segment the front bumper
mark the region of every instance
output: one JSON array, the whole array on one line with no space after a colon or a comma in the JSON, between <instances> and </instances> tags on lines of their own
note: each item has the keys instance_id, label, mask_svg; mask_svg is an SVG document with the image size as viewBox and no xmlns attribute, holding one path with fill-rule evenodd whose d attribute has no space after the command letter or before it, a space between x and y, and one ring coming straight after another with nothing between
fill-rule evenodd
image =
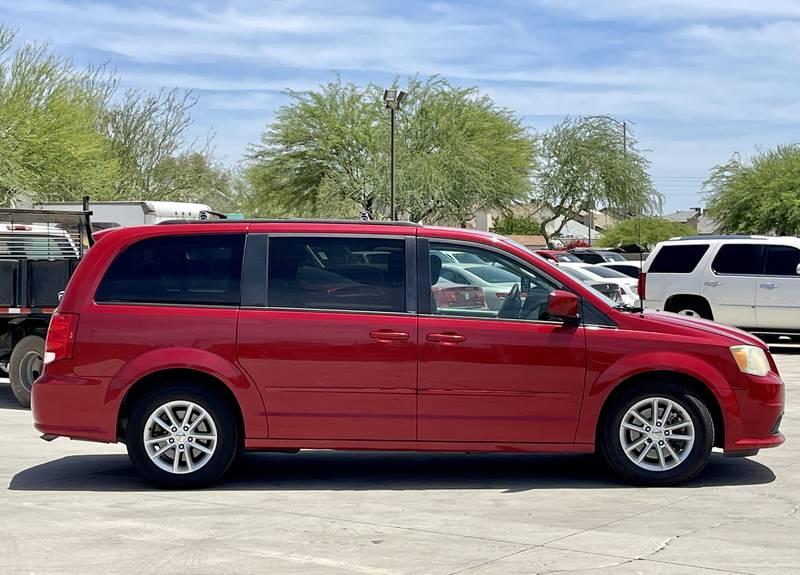
<instances>
[{"instance_id":1,"label":"front bumper","mask_svg":"<svg viewBox=\"0 0 800 575\"><path fill-rule=\"evenodd\" d=\"M107 380L98 378L83 378L48 375L46 371L33 385L31 406L35 429L46 435L61 436L91 441L116 442L116 408L106 401Z\"/></svg>"},{"instance_id":2,"label":"front bumper","mask_svg":"<svg viewBox=\"0 0 800 575\"><path fill-rule=\"evenodd\" d=\"M779 428L785 405L785 385L777 374L771 373L765 377L745 376L747 386L733 390L738 409L733 413L729 413L726 417L724 451L733 453L749 451L779 446L786 440Z\"/></svg>"}]
</instances>

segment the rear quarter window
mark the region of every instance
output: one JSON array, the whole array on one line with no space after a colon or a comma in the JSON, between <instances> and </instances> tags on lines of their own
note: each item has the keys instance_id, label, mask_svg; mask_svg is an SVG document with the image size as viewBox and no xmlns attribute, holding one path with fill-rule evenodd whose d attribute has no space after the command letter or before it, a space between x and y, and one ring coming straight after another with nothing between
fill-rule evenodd
<instances>
[{"instance_id":1,"label":"rear quarter window","mask_svg":"<svg viewBox=\"0 0 800 575\"><path fill-rule=\"evenodd\" d=\"M709 244L691 244L687 245L665 245L658 251L651 265L649 266L648 273L682 273L687 274L693 272L697 265L709 248Z\"/></svg>"},{"instance_id":2,"label":"rear quarter window","mask_svg":"<svg viewBox=\"0 0 800 575\"><path fill-rule=\"evenodd\" d=\"M191 305L240 305L240 285L244 239L242 234L206 234L193 236L167 236L144 239L130 246L118 255L107 271L95 295L95 301L99 303L137 303Z\"/></svg>"}]
</instances>

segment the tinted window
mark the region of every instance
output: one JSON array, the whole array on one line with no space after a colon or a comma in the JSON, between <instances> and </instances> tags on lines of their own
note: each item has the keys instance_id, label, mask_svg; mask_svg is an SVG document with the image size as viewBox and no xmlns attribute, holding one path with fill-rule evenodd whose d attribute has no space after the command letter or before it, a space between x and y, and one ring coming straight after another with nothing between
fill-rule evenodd
<instances>
[{"instance_id":1,"label":"tinted window","mask_svg":"<svg viewBox=\"0 0 800 575\"><path fill-rule=\"evenodd\" d=\"M751 275L760 274L762 246L755 244L728 244L722 246L712 262L712 269L716 274L735 275Z\"/></svg>"},{"instance_id":2,"label":"tinted window","mask_svg":"<svg viewBox=\"0 0 800 575\"><path fill-rule=\"evenodd\" d=\"M667 245L662 247L658 252L654 260L648 269L648 273L691 273L695 268L708 249L708 245L704 244L692 244L688 245Z\"/></svg>"},{"instance_id":3,"label":"tinted window","mask_svg":"<svg viewBox=\"0 0 800 575\"><path fill-rule=\"evenodd\" d=\"M269 237L267 306L278 307L364 311L405 312L405 257L404 240L372 238L302 237Z\"/></svg>"},{"instance_id":4,"label":"tinted window","mask_svg":"<svg viewBox=\"0 0 800 575\"><path fill-rule=\"evenodd\" d=\"M800 250L789 246L766 246L766 266L765 271L766 275L779 276L798 276L797 268L800 263Z\"/></svg>"},{"instance_id":5,"label":"tinted window","mask_svg":"<svg viewBox=\"0 0 800 575\"><path fill-rule=\"evenodd\" d=\"M244 235L220 235L168 236L145 239L125 249L113 262L102 281L94 299L98 302L121 302L167 304L238 305L240 300L240 281Z\"/></svg>"}]
</instances>

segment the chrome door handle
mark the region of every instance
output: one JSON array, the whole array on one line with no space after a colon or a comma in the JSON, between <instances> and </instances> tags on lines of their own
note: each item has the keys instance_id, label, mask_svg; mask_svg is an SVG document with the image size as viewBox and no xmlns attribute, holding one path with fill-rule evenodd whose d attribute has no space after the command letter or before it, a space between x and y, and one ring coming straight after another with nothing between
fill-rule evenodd
<instances>
[{"instance_id":1,"label":"chrome door handle","mask_svg":"<svg viewBox=\"0 0 800 575\"><path fill-rule=\"evenodd\" d=\"M774 289L778 287L778 284L777 284L773 282L768 282L770 283L766 283L760 284L760 287L764 289L768 289L770 290Z\"/></svg>"},{"instance_id":2,"label":"chrome door handle","mask_svg":"<svg viewBox=\"0 0 800 575\"><path fill-rule=\"evenodd\" d=\"M706 286L711 287L717 287L721 285L721 282L716 280L712 280L714 281L707 281L703 284Z\"/></svg>"},{"instance_id":3,"label":"chrome door handle","mask_svg":"<svg viewBox=\"0 0 800 575\"><path fill-rule=\"evenodd\" d=\"M377 330L369 333L370 337L379 341L400 341L409 339L409 334L405 332L402 332L390 330Z\"/></svg>"},{"instance_id":4,"label":"chrome door handle","mask_svg":"<svg viewBox=\"0 0 800 575\"><path fill-rule=\"evenodd\" d=\"M465 336L459 334L451 333L431 333L426 336L427 340L432 342L449 343L458 343L462 342L466 340Z\"/></svg>"}]
</instances>

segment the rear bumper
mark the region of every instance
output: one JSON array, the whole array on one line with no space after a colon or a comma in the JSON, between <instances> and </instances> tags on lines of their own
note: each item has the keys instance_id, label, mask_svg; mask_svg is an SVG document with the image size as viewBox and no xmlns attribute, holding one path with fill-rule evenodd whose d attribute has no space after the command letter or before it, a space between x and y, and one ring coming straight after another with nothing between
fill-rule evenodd
<instances>
[{"instance_id":1,"label":"rear bumper","mask_svg":"<svg viewBox=\"0 0 800 575\"><path fill-rule=\"evenodd\" d=\"M785 405L785 386L777 374L771 373L765 377L746 376L747 387L733 390L738 406L738 414L728 416L726 422L724 449L727 452L749 451L779 446L786 440L779 428Z\"/></svg>"},{"instance_id":2,"label":"rear bumper","mask_svg":"<svg viewBox=\"0 0 800 575\"><path fill-rule=\"evenodd\" d=\"M44 434L101 442L116 442L116 410L104 400L108 383L105 379L51 376L46 373L35 382L32 391L32 413L35 428Z\"/></svg>"}]
</instances>

